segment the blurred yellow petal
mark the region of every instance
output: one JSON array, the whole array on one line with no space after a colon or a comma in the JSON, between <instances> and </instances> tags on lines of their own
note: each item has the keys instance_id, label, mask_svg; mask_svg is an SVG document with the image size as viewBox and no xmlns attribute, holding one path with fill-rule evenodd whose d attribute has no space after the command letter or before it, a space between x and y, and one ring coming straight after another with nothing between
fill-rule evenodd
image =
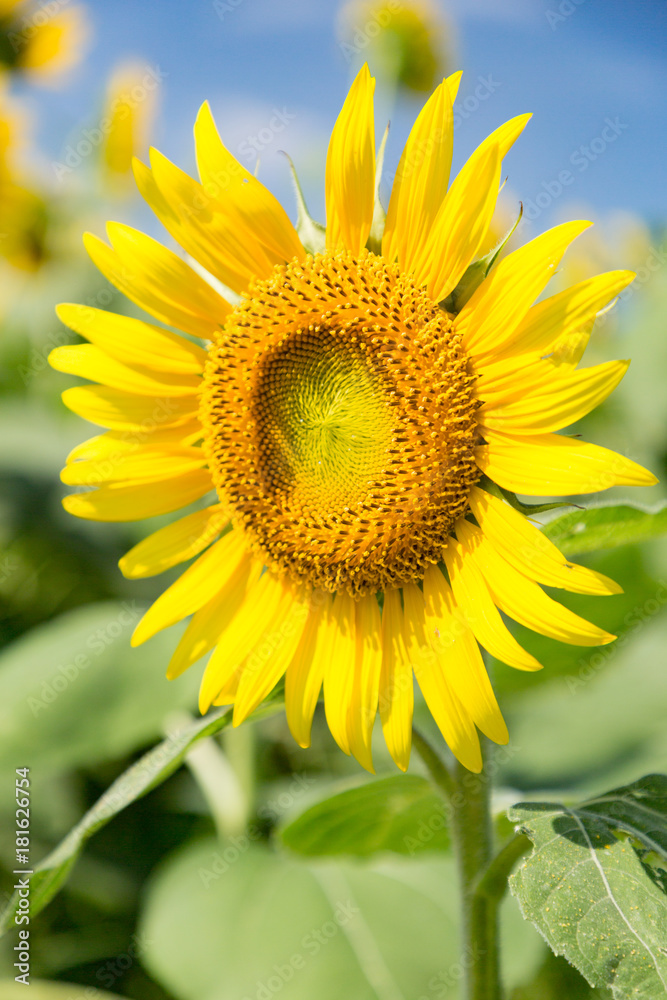
<instances>
[{"instance_id":1,"label":"blurred yellow petal","mask_svg":"<svg viewBox=\"0 0 667 1000\"><path fill-rule=\"evenodd\" d=\"M240 668L255 648L260 648L277 630L284 615L286 604L289 594L282 580L266 571L249 593L247 600L229 624L209 660L201 682L199 697L199 706L202 713L206 712L223 687L227 685L238 671L240 680Z\"/></svg>"},{"instance_id":2,"label":"blurred yellow petal","mask_svg":"<svg viewBox=\"0 0 667 1000\"><path fill-rule=\"evenodd\" d=\"M353 681L354 688L348 714L348 727L350 751L367 771L373 772L372 753L372 735L378 708L379 691L382 662L381 630L381 615L375 594L369 594L356 603L355 614L356 650L355 665Z\"/></svg>"}]
</instances>

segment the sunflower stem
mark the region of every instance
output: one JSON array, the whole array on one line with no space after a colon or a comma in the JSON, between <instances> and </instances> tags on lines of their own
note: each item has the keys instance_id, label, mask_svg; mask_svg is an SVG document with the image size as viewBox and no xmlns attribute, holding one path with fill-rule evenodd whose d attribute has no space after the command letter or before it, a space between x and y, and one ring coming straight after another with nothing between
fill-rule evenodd
<instances>
[{"instance_id":1,"label":"sunflower stem","mask_svg":"<svg viewBox=\"0 0 667 1000\"><path fill-rule=\"evenodd\" d=\"M462 961L465 971L465 1000L501 1000L502 994L500 981L498 933L498 905L500 897L479 891L493 858L493 845L490 803L491 780L488 773L474 774L457 762L454 773L455 792L451 800L452 837L458 863L462 921ZM482 754L486 758L485 741L482 737Z\"/></svg>"},{"instance_id":2,"label":"sunflower stem","mask_svg":"<svg viewBox=\"0 0 667 1000\"><path fill-rule=\"evenodd\" d=\"M413 745L427 768L430 779L448 804L452 839L458 865L462 920L462 965L465 970L465 1000L502 1000L499 966L498 930L498 907L506 888L507 876L516 861L527 849L519 834L494 860L490 801L491 783L488 771L475 774L456 762L453 774L432 747L417 730L413 728ZM486 759L486 744L482 737L482 754Z\"/></svg>"},{"instance_id":3,"label":"sunflower stem","mask_svg":"<svg viewBox=\"0 0 667 1000\"><path fill-rule=\"evenodd\" d=\"M444 797L451 809L451 800L456 788L454 780L447 766L424 736L413 726L412 735L413 747L419 754L428 771L430 779Z\"/></svg>"}]
</instances>

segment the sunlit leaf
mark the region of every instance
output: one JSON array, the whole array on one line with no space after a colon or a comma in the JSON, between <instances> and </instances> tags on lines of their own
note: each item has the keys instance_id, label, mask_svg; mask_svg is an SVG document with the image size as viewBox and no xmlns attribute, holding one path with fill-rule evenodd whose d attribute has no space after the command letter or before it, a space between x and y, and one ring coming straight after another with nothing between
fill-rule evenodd
<instances>
[{"instance_id":1,"label":"sunlit leaf","mask_svg":"<svg viewBox=\"0 0 667 1000\"><path fill-rule=\"evenodd\" d=\"M534 849L510 879L511 892L518 898L524 916L532 921L557 955L562 955L580 971L592 986L609 988L618 1000L640 997L644 1000L664 998L667 986L667 776L651 775L573 807L550 803L522 803L510 809L509 816L534 844Z\"/></svg>"}]
</instances>

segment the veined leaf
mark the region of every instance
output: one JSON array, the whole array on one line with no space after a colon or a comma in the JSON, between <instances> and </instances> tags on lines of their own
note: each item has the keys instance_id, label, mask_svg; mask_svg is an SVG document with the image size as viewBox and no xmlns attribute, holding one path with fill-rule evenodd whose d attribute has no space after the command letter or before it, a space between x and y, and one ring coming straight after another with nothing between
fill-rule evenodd
<instances>
[{"instance_id":1,"label":"veined leaf","mask_svg":"<svg viewBox=\"0 0 667 1000\"><path fill-rule=\"evenodd\" d=\"M509 816L534 844L534 850L510 879L510 887L527 919L531 920L557 955L562 955L576 967L592 986L610 988L615 998L650 1000L664 997L667 991L667 776L651 775L571 808L554 803L522 803L510 809Z\"/></svg>"}]
</instances>

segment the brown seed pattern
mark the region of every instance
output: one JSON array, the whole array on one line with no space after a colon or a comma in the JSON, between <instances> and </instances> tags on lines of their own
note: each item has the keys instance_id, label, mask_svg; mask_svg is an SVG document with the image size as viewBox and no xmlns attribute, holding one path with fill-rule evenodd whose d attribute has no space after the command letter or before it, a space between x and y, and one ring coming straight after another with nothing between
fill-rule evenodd
<instances>
[{"instance_id":1,"label":"brown seed pattern","mask_svg":"<svg viewBox=\"0 0 667 1000\"><path fill-rule=\"evenodd\" d=\"M366 250L359 256L329 252L275 268L271 277L253 284L209 351L201 410L207 452L218 494L265 563L295 581L332 591L344 589L355 597L422 578L428 564L438 562L455 520L466 512L468 493L480 475L473 457L477 436L475 376L446 315L407 274Z\"/></svg>"}]
</instances>

